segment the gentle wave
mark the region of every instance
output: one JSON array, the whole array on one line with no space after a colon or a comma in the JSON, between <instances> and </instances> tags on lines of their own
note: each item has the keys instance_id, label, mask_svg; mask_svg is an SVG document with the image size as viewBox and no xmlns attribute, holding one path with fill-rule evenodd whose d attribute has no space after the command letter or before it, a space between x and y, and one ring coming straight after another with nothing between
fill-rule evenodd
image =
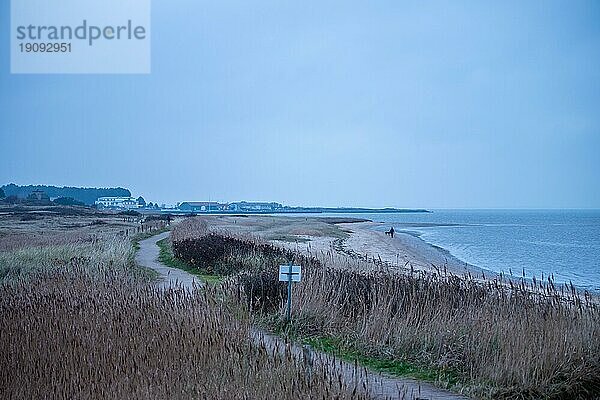
<instances>
[{"instance_id":1,"label":"gentle wave","mask_svg":"<svg viewBox=\"0 0 600 400\"><path fill-rule=\"evenodd\" d=\"M519 271L519 275L524 268L528 276L547 276L553 274L557 283L566 283L570 282L582 288L600 290L600 210L434 210L434 213L412 214L397 213L387 214L355 214L351 216L365 218L384 223L388 226L396 226L397 230L406 231L433 245L446 249L454 256L470 264L496 272Z\"/></svg>"}]
</instances>

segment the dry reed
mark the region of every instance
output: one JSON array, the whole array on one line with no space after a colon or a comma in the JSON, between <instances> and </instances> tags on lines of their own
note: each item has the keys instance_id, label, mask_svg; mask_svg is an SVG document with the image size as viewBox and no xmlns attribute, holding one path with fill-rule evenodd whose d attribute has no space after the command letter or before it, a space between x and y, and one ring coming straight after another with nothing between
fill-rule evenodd
<instances>
[{"instance_id":1,"label":"dry reed","mask_svg":"<svg viewBox=\"0 0 600 400\"><path fill-rule=\"evenodd\" d=\"M597 299L572 287L559 287L551 280L544 283L497 279L482 282L468 277L459 277L443 273L413 273L405 274L370 263L350 259L333 252L308 255L295 254L283 249L277 254L261 254L265 243L257 242L254 247L247 245L253 238L240 239L239 235L220 242L228 244L218 262L238 264L231 270L243 271L235 276L243 291L238 298L246 303L272 304L274 295L282 308L281 286L276 277L276 266L283 259L295 258L303 263L305 275L302 283L295 285L293 301L296 333L305 336L331 336L369 356L407 361L442 372L446 370L459 377L459 389L481 398L593 398L600 393L600 311ZM204 225L195 229L191 219L176 237L190 238L195 234L205 238L211 230ZM277 307L257 307L262 312L281 313Z\"/></svg>"},{"instance_id":2,"label":"dry reed","mask_svg":"<svg viewBox=\"0 0 600 400\"><path fill-rule=\"evenodd\" d=\"M129 241L117 239L86 244L70 244L0 253L0 270L6 271L0 279L0 398L76 398L80 399L129 398L175 399L180 398L243 399L367 398L360 390L356 392L325 366L317 366L308 374L302 361L253 340L249 319L230 307L220 294L209 289L192 293L183 289L159 290L132 263L132 251Z\"/></svg>"}]
</instances>

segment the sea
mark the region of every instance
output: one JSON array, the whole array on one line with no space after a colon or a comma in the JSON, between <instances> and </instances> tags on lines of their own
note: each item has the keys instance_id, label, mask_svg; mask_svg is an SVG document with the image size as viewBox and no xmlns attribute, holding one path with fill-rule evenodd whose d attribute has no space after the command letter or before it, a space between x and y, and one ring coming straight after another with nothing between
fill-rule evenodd
<instances>
[{"instance_id":1,"label":"sea","mask_svg":"<svg viewBox=\"0 0 600 400\"><path fill-rule=\"evenodd\" d=\"M586 289L600 295L600 210L433 210L429 213L373 213L327 214L325 215L362 218L385 223L384 228L409 233L417 236L428 243L445 249L458 259L480 268L499 273L521 277L524 272L527 278L553 275L554 281L561 284L571 282L580 289Z\"/></svg>"}]
</instances>

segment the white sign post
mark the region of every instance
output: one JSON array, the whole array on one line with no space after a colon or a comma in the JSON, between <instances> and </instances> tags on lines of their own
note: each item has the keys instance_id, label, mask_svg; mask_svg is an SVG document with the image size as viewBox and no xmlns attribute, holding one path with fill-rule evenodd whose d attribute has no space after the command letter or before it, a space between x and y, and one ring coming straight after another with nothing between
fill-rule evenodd
<instances>
[{"instance_id":1,"label":"white sign post","mask_svg":"<svg viewBox=\"0 0 600 400\"><path fill-rule=\"evenodd\" d=\"M301 282L301 266L294 266L291 261L289 265L279 265L279 281L288 283L287 292L287 300L286 317L286 321L290 321L291 307L292 282Z\"/></svg>"}]
</instances>

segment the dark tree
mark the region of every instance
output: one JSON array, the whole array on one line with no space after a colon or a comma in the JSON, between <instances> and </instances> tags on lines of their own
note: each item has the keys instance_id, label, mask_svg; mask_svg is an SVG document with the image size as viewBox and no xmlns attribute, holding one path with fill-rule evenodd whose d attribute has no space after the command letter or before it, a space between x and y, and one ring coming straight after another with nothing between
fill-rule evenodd
<instances>
[{"instance_id":1,"label":"dark tree","mask_svg":"<svg viewBox=\"0 0 600 400\"><path fill-rule=\"evenodd\" d=\"M145 207L146 206L146 202L142 196L141 196L137 198L137 202L141 207Z\"/></svg>"},{"instance_id":2,"label":"dark tree","mask_svg":"<svg viewBox=\"0 0 600 400\"><path fill-rule=\"evenodd\" d=\"M4 192L2 188L0 188L0 198L4 198L6 197Z\"/></svg>"},{"instance_id":3,"label":"dark tree","mask_svg":"<svg viewBox=\"0 0 600 400\"><path fill-rule=\"evenodd\" d=\"M130 197L132 193L128 190L123 188L92 188L70 187L60 187L44 185L33 185L21 186L13 184L1 186L6 196L16 196L23 199L27 198L33 191L44 191L50 198L65 197L71 197L88 205L93 205L96 200L100 197L110 196L123 197Z\"/></svg>"},{"instance_id":4,"label":"dark tree","mask_svg":"<svg viewBox=\"0 0 600 400\"><path fill-rule=\"evenodd\" d=\"M9 195L3 200L6 202L10 204L17 204L22 202L23 201L16 196L14 195Z\"/></svg>"}]
</instances>

